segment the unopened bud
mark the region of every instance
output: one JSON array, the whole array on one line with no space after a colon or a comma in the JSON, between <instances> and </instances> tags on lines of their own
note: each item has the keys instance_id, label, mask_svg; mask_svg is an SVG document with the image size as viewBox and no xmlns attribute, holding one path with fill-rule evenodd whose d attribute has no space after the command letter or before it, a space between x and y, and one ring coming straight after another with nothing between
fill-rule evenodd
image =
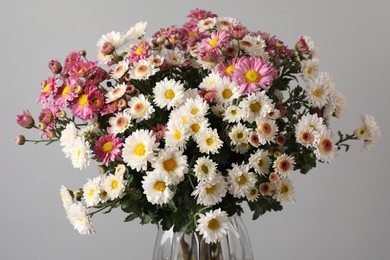
<instances>
[{"instance_id":1,"label":"unopened bud","mask_svg":"<svg viewBox=\"0 0 390 260\"><path fill-rule=\"evenodd\" d=\"M100 50L100 52L104 54L105 55L110 55L115 52L115 47L109 42L105 42L102 46Z\"/></svg>"},{"instance_id":2,"label":"unopened bud","mask_svg":"<svg viewBox=\"0 0 390 260\"><path fill-rule=\"evenodd\" d=\"M47 126L47 124L43 122L39 122L38 127L40 130L44 130Z\"/></svg>"},{"instance_id":3,"label":"unopened bud","mask_svg":"<svg viewBox=\"0 0 390 260\"><path fill-rule=\"evenodd\" d=\"M80 56L81 56L85 57L87 53L86 50L82 50L79 52Z\"/></svg>"},{"instance_id":4,"label":"unopened bud","mask_svg":"<svg viewBox=\"0 0 390 260\"><path fill-rule=\"evenodd\" d=\"M58 115L60 119L61 118L65 118L67 115L65 111L63 110L61 110Z\"/></svg>"},{"instance_id":5,"label":"unopened bud","mask_svg":"<svg viewBox=\"0 0 390 260\"><path fill-rule=\"evenodd\" d=\"M20 145L24 145L25 141L26 141L24 136L23 135L20 135L16 136L15 140L16 144Z\"/></svg>"},{"instance_id":6,"label":"unopened bud","mask_svg":"<svg viewBox=\"0 0 390 260\"><path fill-rule=\"evenodd\" d=\"M54 130L51 130L47 131L47 136L51 139L56 137L57 135L55 131Z\"/></svg>"},{"instance_id":7,"label":"unopened bud","mask_svg":"<svg viewBox=\"0 0 390 260\"><path fill-rule=\"evenodd\" d=\"M81 200L83 196L83 190L80 188L78 189L74 192L74 197L75 197L77 201L81 201Z\"/></svg>"},{"instance_id":8,"label":"unopened bud","mask_svg":"<svg viewBox=\"0 0 390 260\"><path fill-rule=\"evenodd\" d=\"M98 169L101 174L105 174L107 172L108 168L108 167L104 165L100 165L99 164Z\"/></svg>"},{"instance_id":9,"label":"unopened bud","mask_svg":"<svg viewBox=\"0 0 390 260\"><path fill-rule=\"evenodd\" d=\"M81 94L83 92L83 88L79 85L76 85L74 89L75 93L77 94Z\"/></svg>"},{"instance_id":10,"label":"unopened bud","mask_svg":"<svg viewBox=\"0 0 390 260\"><path fill-rule=\"evenodd\" d=\"M54 73L52 74L57 74L61 73L62 69L62 66L58 60L51 60L48 65L49 69Z\"/></svg>"},{"instance_id":11,"label":"unopened bud","mask_svg":"<svg viewBox=\"0 0 390 260\"><path fill-rule=\"evenodd\" d=\"M118 106L123 109L124 108L126 108L127 104L126 100L124 99L120 99L118 102Z\"/></svg>"}]
</instances>

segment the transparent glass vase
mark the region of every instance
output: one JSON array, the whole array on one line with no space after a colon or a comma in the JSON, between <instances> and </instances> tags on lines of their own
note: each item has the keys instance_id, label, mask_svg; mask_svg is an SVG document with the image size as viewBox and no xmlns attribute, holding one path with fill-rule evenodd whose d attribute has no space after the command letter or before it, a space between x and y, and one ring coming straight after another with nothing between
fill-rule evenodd
<instances>
[{"instance_id":1,"label":"transparent glass vase","mask_svg":"<svg viewBox=\"0 0 390 260\"><path fill-rule=\"evenodd\" d=\"M196 232L188 234L181 232L173 232L173 230L165 231L160 227L158 229L153 256L153 260L253 260L253 254L249 238L244 224L240 216L236 215L230 217L230 228L227 235L219 243L207 244L200 234Z\"/></svg>"}]
</instances>

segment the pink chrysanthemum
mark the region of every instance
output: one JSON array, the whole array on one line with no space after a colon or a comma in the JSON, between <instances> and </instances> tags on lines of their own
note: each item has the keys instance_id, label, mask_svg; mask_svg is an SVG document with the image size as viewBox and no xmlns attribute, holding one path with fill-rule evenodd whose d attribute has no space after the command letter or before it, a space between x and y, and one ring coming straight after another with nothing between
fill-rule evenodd
<instances>
[{"instance_id":1,"label":"pink chrysanthemum","mask_svg":"<svg viewBox=\"0 0 390 260\"><path fill-rule=\"evenodd\" d=\"M156 127L152 128L153 135L156 137L156 142L158 142L165 137L164 136L164 135L167 130L167 126L162 124L157 124Z\"/></svg>"},{"instance_id":2,"label":"pink chrysanthemum","mask_svg":"<svg viewBox=\"0 0 390 260\"><path fill-rule=\"evenodd\" d=\"M141 60L146 59L151 55L150 46L148 42L146 41L142 41L137 44L134 45L130 48L129 53L127 57L127 61L131 64L132 64Z\"/></svg>"},{"instance_id":3,"label":"pink chrysanthemum","mask_svg":"<svg viewBox=\"0 0 390 260\"><path fill-rule=\"evenodd\" d=\"M232 59L227 61L228 62L222 62L218 64L215 68L215 70L219 75L227 77L231 79L232 79L235 69L235 67L237 63L239 60L240 59L236 57Z\"/></svg>"},{"instance_id":4,"label":"pink chrysanthemum","mask_svg":"<svg viewBox=\"0 0 390 260\"><path fill-rule=\"evenodd\" d=\"M74 80L66 79L61 87L58 88L56 93L54 97L54 104L60 109L61 109L67 105L67 102L69 102L73 100L77 95L74 90L76 82Z\"/></svg>"},{"instance_id":5,"label":"pink chrysanthemum","mask_svg":"<svg viewBox=\"0 0 390 260\"><path fill-rule=\"evenodd\" d=\"M123 145L123 139L115 136L114 134L108 134L110 135L105 135L100 138L96 143L94 151L98 160L108 166L109 162L117 160L121 160L121 155L122 153L120 149Z\"/></svg>"},{"instance_id":6,"label":"pink chrysanthemum","mask_svg":"<svg viewBox=\"0 0 390 260\"><path fill-rule=\"evenodd\" d=\"M200 21L200 20L208 18L212 18L217 17L217 15L209 11L208 11L201 9L195 8L197 9L191 10L191 12L186 16L192 20L190 21L196 22Z\"/></svg>"},{"instance_id":7,"label":"pink chrysanthemum","mask_svg":"<svg viewBox=\"0 0 390 260\"><path fill-rule=\"evenodd\" d=\"M89 61L87 62L82 61L84 60L80 60L76 62L75 62L69 73L71 78L76 80L80 78L80 77L84 77L88 75L94 71L98 63Z\"/></svg>"},{"instance_id":8,"label":"pink chrysanthemum","mask_svg":"<svg viewBox=\"0 0 390 260\"><path fill-rule=\"evenodd\" d=\"M78 96L78 98L74 99L69 107L72 111L75 117L77 117L83 120L87 120L92 118L94 116L94 112L91 106L89 101L90 97L97 88L95 86L91 86L85 88L83 93Z\"/></svg>"},{"instance_id":9,"label":"pink chrysanthemum","mask_svg":"<svg viewBox=\"0 0 390 260\"><path fill-rule=\"evenodd\" d=\"M273 80L275 75L275 70L265 61L259 57L250 57L248 58L241 58L237 64L236 63L233 79L240 87L239 90L241 94L251 93L262 88L268 91L269 87Z\"/></svg>"},{"instance_id":10,"label":"pink chrysanthemum","mask_svg":"<svg viewBox=\"0 0 390 260\"><path fill-rule=\"evenodd\" d=\"M202 99L208 103L210 103L214 102L216 95L216 89L209 89L202 88L199 92L199 96L203 98Z\"/></svg>"},{"instance_id":11,"label":"pink chrysanthemum","mask_svg":"<svg viewBox=\"0 0 390 260\"><path fill-rule=\"evenodd\" d=\"M196 42L200 39L203 34L199 32L199 28L196 23L192 22L186 22L180 30L181 36L183 43L184 44L190 49L194 46Z\"/></svg>"},{"instance_id":12,"label":"pink chrysanthemum","mask_svg":"<svg viewBox=\"0 0 390 260\"><path fill-rule=\"evenodd\" d=\"M68 74L72 69L75 63L81 60L81 57L78 51L73 51L66 57L63 70L63 74Z\"/></svg>"},{"instance_id":13,"label":"pink chrysanthemum","mask_svg":"<svg viewBox=\"0 0 390 260\"><path fill-rule=\"evenodd\" d=\"M96 87L93 87L93 89L90 93L88 97L88 102L91 109L95 112L100 110L105 104L105 96L104 92Z\"/></svg>"},{"instance_id":14,"label":"pink chrysanthemum","mask_svg":"<svg viewBox=\"0 0 390 260\"><path fill-rule=\"evenodd\" d=\"M199 49L200 52L214 52L212 53L217 54L220 52L220 48L223 48L228 42L229 38L229 34L225 31L214 31L210 36L210 37L203 39L200 44Z\"/></svg>"},{"instance_id":15,"label":"pink chrysanthemum","mask_svg":"<svg viewBox=\"0 0 390 260\"><path fill-rule=\"evenodd\" d=\"M56 90L56 84L58 80L58 79L55 78L55 76L50 76L46 82L46 80L41 83L42 91L41 89L40 95L37 101L38 102L42 104L40 105L45 105L49 100L51 95L55 95L54 94Z\"/></svg>"}]
</instances>

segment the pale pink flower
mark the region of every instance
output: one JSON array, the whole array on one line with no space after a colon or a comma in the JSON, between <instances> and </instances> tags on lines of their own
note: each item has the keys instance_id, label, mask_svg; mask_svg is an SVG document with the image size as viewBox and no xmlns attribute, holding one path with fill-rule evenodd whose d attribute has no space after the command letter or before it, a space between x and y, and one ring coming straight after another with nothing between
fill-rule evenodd
<instances>
[{"instance_id":1,"label":"pale pink flower","mask_svg":"<svg viewBox=\"0 0 390 260\"><path fill-rule=\"evenodd\" d=\"M75 63L81 60L82 57L80 55L78 51L73 51L66 57L64 65L63 73L65 74L69 73L72 69Z\"/></svg>"},{"instance_id":2,"label":"pale pink flower","mask_svg":"<svg viewBox=\"0 0 390 260\"><path fill-rule=\"evenodd\" d=\"M191 19L191 21L196 22L200 21L200 20L208 18L213 18L218 16L210 11L208 11L201 9L195 8L197 9L191 10L191 11L186 17Z\"/></svg>"}]
</instances>

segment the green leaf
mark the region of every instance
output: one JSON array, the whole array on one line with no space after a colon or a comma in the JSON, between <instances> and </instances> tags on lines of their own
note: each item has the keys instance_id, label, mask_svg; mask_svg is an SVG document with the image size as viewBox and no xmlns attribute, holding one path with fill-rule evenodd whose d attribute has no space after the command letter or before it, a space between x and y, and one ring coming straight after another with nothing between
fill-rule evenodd
<instances>
[{"instance_id":1,"label":"green leaf","mask_svg":"<svg viewBox=\"0 0 390 260\"><path fill-rule=\"evenodd\" d=\"M132 221L138 217L138 215L134 213L129 214L125 219L124 222L128 222Z\"/></svg>"}]
</instances>

